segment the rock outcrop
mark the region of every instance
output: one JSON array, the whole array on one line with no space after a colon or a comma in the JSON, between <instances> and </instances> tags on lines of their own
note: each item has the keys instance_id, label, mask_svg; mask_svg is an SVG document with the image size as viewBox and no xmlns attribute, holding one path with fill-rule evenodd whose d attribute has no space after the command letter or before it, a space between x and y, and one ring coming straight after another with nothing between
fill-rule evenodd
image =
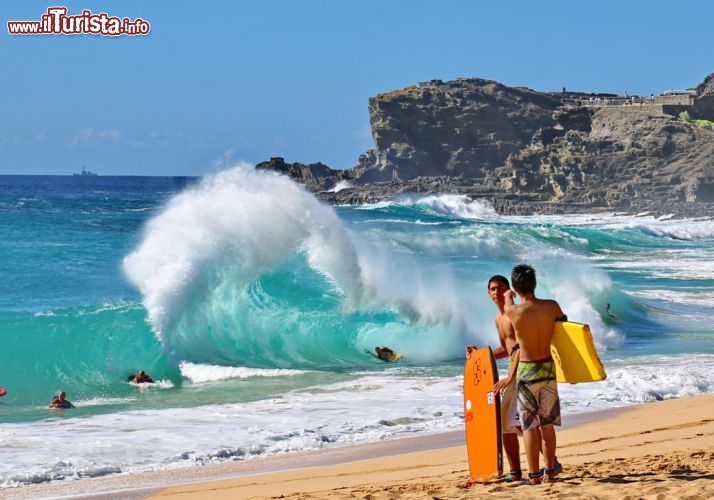
<instances>
[{"instance_id":1,"label":"rock outcrop","mask_svg":"<svg viewBox=\"0 0 714 500\"><path fill-rule=\"evenodd\" d=\"M405 192L458 193L489 199L497 210L504 213L553 213L601 210L636 211L650 210L685 215L714 215L714 130L681 120L677 114L685 109L693 119L714 121L714 73L696 88L696 95L673 103L670 95L662 99L567 92L549 93L505 86L497 82L480 79L461 79L449 82L435 80L370 98L370 119L376 148L360 156L358 166L344 170L333 170L323 164L286 164L280 157L256 166L287 173L326 201L345 203L372 202ZM334 190L339 181L349 181L350 188Z\"/></svg>"}]
</instances>

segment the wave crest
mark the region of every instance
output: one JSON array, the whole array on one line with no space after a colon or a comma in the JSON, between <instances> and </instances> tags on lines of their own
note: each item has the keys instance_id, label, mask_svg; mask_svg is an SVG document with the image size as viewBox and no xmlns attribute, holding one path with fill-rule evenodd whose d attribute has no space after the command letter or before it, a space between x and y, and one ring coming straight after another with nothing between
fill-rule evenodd
<instances>
[{"instance_id":1,"label":"wave crest","mask_svg":"<svg viewBox=\"0 0 714 500\"><path fill-rule=\"evenodd\" d=\"M188 345L204 351L206 336L235 350L234 337L225 335L226 330L241 329L241 321L234 314L246 298L246 290L264 272L273 270L296 253L302 252L311 268L331 282L336 292L343 296L346 307L357 303L362 293L362 282L355 252L344 227L332 209L322 204L302 188L285 177L270 172L254 171L250 165L243 164L206 178L172 198L164 209L147 224L142 241L136 249L124 259L123 267L128 279L141 291L151 325L168 351L184 351L178 357L184 359Z\"/></svg>"}]
</instances>

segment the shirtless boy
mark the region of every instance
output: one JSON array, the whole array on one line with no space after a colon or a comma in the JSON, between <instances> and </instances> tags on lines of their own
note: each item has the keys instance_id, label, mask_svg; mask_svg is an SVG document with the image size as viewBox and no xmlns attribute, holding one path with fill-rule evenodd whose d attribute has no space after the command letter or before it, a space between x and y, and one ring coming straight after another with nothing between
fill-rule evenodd
<instances>
[{"instance_id":1,"label":"shirtless boy","mask_svg":"<svg viewBox=\"0 0 714 500\"><path fill-rule=\"evenodd\" d=\"M554 426L561 423L559 401L554 362L551 356L550 347L554 323L565 318L560 305L554 300L537 299L535 295L536 279L535 269L526 264L519 264L512 270L511 281L513 289L504 292L504 311L515 331L515 335L519 345L517 366L513 366L506 378L498 382L494 387L494 392L499 392L512 383L514 376L517 380L518 406L523 430L529 473L529 483L539 485L544 473L551 479L561 472L562 468L556 459L556 438ZM539 456L541 448L545 459L545 469L540 469ZM514 303L514 290L522 300L518 305Z\"/></svg>"},{"instance_id":2,"label":"shirtless boy","mask_svg":"<svg viewBox=\"0 0 714 500\"><path fill-rule=\"evenodd\" d=\"M514 378L509 385L500 390L501 398L501 424L503 445L510 468L510 472L505 480L519 481L523 478L520 464L520 449L518 437L521 432L519 415L517 405L517 392ZM514 329L504 311L504 294L510 287L506 277L499 275L495 275L489 279L487 286L488 294L498 309L495 320L500 345L493 352L495 359L509 358L509 373L514 363L518 363L518 351L513 349L517 343ZM475 347L470 345L467 349L467 355Z\"/></svg>"}]
</instances>

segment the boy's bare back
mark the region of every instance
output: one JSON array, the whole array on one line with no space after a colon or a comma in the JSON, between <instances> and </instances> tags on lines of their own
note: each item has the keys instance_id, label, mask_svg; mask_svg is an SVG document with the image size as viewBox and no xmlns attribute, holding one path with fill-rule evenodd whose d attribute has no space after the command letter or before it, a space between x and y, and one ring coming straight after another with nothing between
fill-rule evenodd
<instances>
[{"instance_id":1,"label":"boy's bare back","mask_svg":"<svg viewBox=\"0 0 714 500\"><path fill-rule=\"evenodd\" d=\"M537 299L533 293L521 294L522 303L518 304L514 303L515 292L510 290L505 293L505 312L514 327L516 336L520 346L520 361L538 361L550 358L550 347L553 330L556 321L565 315L560 306L555 300L543 299Z\"/></svg>"}]
</instances>

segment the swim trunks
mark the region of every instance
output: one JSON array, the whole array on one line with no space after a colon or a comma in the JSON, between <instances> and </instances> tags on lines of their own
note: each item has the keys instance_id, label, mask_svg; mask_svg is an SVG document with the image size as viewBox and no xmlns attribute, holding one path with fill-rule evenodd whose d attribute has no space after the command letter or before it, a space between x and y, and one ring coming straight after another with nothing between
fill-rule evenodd
<instances>
[{"instance_id":1,"label":"swim trunks","mask_svg":"<svg viewBox=\"0 0 714 500\"><path fill-rule=\"evenodd\" d=\"M545 360L533 361L520 361L517 370L517 381L518 407L523 430L530 430L542 425L561 425L560 405L558 393L554 361L550 358Z\"/></svg>"},{"instance_id":2,"label":"swim trunks","mask_svg":"<svg viewBox=\"0 0 714 500\"><path fill-rule=\"evenodd\" d=\"M517 402L517 390L515 381L505 388L501 395L501 423L502 433L507 434L516 433L521 435L520 425L521 425ZM509 364L509 373L511 368L512 358Z\"/></svg>"}]
</instances>

